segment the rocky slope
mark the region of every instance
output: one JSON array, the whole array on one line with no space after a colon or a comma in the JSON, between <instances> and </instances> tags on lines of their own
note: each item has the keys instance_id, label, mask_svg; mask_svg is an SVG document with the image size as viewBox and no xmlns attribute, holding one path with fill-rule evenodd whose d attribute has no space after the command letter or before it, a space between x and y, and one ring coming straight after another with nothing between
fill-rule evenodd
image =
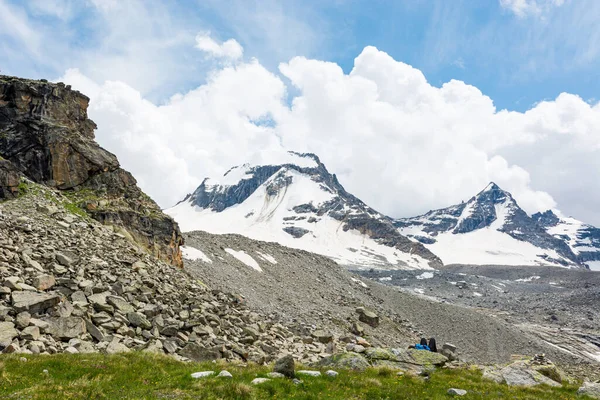
<instances>
[{"instance_id":1,"label":"rocky slope","mask_svg":"<svg viewBox=\"0 0 600 400\"><path fill-rule=\"evenodd\" d=\"M177 205L165 212L177 220L184 231L202 230L214 233L237 233L254 239L273 241L290 247L327 255L343 265L401 268L433 268L441 266L440 260L420 243L408 239L399 233L389 218L377 212L346 191L338 181L335 175L329 173L316 155L289 153L286 158L270 165L234 167L218 180L206 179L196 190Z\"/></svg>"},{"instance_id":2,"label":"rocky slope","mask_svg":"<svg viewBox=\"0 0 600 400\"><path fill-rule=\"evenodd\" d=\"M158 257L174 265L182 266L179 246L183 243L177 224L162 212L158 206L138 188L132 175L121 168L116 157L99 146L94 140L94 130L96 126L87 116L89 98L63 84L28 80L0 75L0 198L13 197L16 192L17 171L31 180L62 191L91 217L105 224L114 226Z\"/></svg>"},{"instance_id":3,"label":"rocky slope","mask_svg":"<svg viewBox=\"0 0 600 400\"><path fill-rule=\"evenodd\" d=\"M23 193L18 199L0 202L0 353L75 353L98 352L113 353L139 350L171 354L181 359L206 360L220 359L262 362L270 360L278 353L291 353L299 360L310 361L316 347L305 343L282 325L266 316L255 313L245 305L240 297L210 289L181 269L171 267L149 255L124 237L84 214L72 212L70 200L59 191L55 192L39 185L29 183L22 187Z\"/></svg>"},{"instance_id":4,"label":"rocky slope","mask_svg":"<svg viewBox=\"0 0 600 400\"><path fill-rule=\"evenodd\" d=\"M421 216L411 218L397 219L394 223L401 233L424 244L447 264L459 263L464 264L529 265L549 265L571 267L587 267L563 238L550 234L544 226L521 209L510 193L503 190L494 183L490 183L486 188L466 202L446 208L431 211Z\"/></svg>"},{"instance_id":5,"label":"rocky slope","mask_svg":"<svg viewBox=\"0 0 600 400\"><path fill-rule=\"evenodd\" d=\"M553 211L549 210L543 213L537 213L531 216L540 225L545 229L547 233L557 238L566 242L576 256L578 262L587 266L593 270L600 270L600 229L588 224L586 224L574 218L562 217L557 216Z\"/></svg>"},{"instance_id":6,"label":"rocky slope","mask_svg":"<svg viewBox=\"0 0 600 400\"><path fill-rule=\"evenodd\" d=\"M518 311L528 306L526 299L521 301L520 296L512 302L511 293L497 297L478 297L470 303L451 297L461 295L468 296L471 291L458 289L446 281L429 289L429 282L440 282L439 279L413 279L420 284L423 295L411 290L407 292L397 287L382 285L404 283L408 275L439 274L445 271L362 270L361 274L375 279L386 278L378 283L354 274L323 256L287 248L274 243L255 241L239 235L214 235L202 232L185 233L184 261L186 270L212 287L241 294L251 308L289 324L297 334L306 335L317 330L333 335L338 350L345 348L344 342L358 328L365 339L374 346L404 348L421 336L436 337L439 343L450 342L457 346L461 359L484 364L508 362L513 354L528 354L544 353L562 365L575 365L586 373L598 367L594 340L588 340L578 334L590 330L575 322L576 332L563 330L542 318L524 326L523 319L530 315ZM373 311L378 315L379 323L376 327L362 322L356 310L362 307ZM458 293L447 294L447 300L441 298L446 292L436 293L437 287L450 286ZM488 289L477 276L471 279L481 285L482 294L487 295L488 290L496 290L490 284ZM559 309L570 305L559 301L549 306ZM493 304L492 299L508 302L506 307ZM589 314L583 310L573 316L573 320ZM585 304L593 311L595 300L591 299ZM402 278L387 281L394 273ZM513 318L512 312L523 318ZM579 349L574 352L562 349ZM475 302L484 299L482 305Z\"/></svg>"}]
</instances>

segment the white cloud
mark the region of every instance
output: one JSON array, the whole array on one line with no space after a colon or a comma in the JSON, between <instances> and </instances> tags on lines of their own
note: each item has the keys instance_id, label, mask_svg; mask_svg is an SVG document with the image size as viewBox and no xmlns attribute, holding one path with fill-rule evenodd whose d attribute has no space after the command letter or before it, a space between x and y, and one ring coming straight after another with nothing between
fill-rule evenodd
<instances>
[{"instance_id":1,"label":"white cloud","mask_svg":"<svg viewBox=\"0 0 600 400\"><path fill-rule=\"evenodd\" d=\"M234 39L230 39L220 44L211 37L210 32L202 32L197 34L196 39L196 45L195 47L204 52L209 56L215 58L231 60L237 60L243 57L243 47Z\"/></svg>"},{"instance_id":2,"label":"white cloud","mask_svg":"<svg viewBox=\"0 0 600 400\"><path fill-rule=\"evenodd\" d=\"M118 155L125 168L133 172L142 187L164 207L174 204L207 176L218 176L230 167L247 161L268 162L271 154L289 149L317 153L346 188L377 209L393 216L411 216L468 199L492 180L511 192L529 213L556 207L555 197L562 199L558 205L567 215L577 210L579 218L600 220L600 215L594 214L600 195L596 182L600 165L600 139L597 133L600 122L600 105L591 105L576 96L562 93L556 100L540 103L526 113L497 111L492 101L475 87L453 80L438 88L430 85L419 70L394 59L373 47L368 47L356 58L353 70L348 75L335 63L297 57L280 66L280 72L300 94L287 104L287 88L282 78L270 72L255 60L214 70L207 83L188 93L173 96L167 104L157 107L127 85L117 82L94 83L75 70L69 71L63 79L91 95L90 115L99 125L97 136L100 143ZM574 196L572 190L579 182L590 184ZM253 122L266 119L273 121L274 126Z\"/></svg>"},{"instance_id":3,"label":"white cloud","mask_svg":"<svg viewBox=\"0 0 600 400\"><path fill-rule=\"evenodd\" d=\"M565 2L565 0L499 0L502 7L509 10L519 17L525 17L529 15L539 15L550 10L551 8L562 6Z\"/></svg>"}]
</instances>

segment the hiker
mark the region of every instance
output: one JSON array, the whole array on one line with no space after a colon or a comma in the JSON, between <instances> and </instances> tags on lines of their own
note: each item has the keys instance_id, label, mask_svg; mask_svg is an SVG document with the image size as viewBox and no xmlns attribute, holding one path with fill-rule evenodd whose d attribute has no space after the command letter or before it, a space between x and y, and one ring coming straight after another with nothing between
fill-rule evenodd
<instances>
[{"instance_id":1,"label":"hiker","mask_svg":"<svg viewBox=\"0 0 600 400\"><path fill-rule=\"evenodd\" d=\"M430 349L428 345L427 346L427 341L425 338L421 338L420 343L415 345L414 348L418 350L425 350L430 351Z\"/></svg>"},{"instance_id":2,"label":"hiker","mask_svg":"<svg viewBox=\"0 0 600 400\"><path fill-rule=\"evenodd\" d=\"M435 338L430 338L429 341L428 347L429 347L431 352L436 352L437 354L437 349L436 342Z\"/></svg>"}]
</instances>

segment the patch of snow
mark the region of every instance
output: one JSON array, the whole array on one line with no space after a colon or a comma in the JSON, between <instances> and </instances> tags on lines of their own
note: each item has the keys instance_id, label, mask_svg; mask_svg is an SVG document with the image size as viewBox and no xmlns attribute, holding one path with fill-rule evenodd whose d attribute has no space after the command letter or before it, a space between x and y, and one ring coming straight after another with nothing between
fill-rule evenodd
<instances>
[{"instance_id":1,"label":"patch of snow","mask_svg":"<svg viewBox=\"0 0 600 400\"><path fill-rule=\"evenodd\" d=\"M368 287L364 282L359 279L358 279L351 277L351 280L356 283L365 288L369 288Z\"/></svg>"},{"instance_id":2,"label":"patch of snow","mask_svg":"<svg viewBox=\"0 0 600 400\"><path fill-rule=\"evenodd\" d=\"M308 218L312 214L304 214L307 218L303 220L294 220L290 225L310 231L299 239L283 231L285 217L298 217L293 208L298 205L311 203L317 208L323 203L333 199L335 195L322 189L319 183L314 181L308 176L297 171L284 167L257 189L242 203L227 208L221 212L192 206L190 202L183 202L165 211L177 221L182 231L187 232L201 230L216 234L236 233L257 240L276 242L282 245L327 256L335 260L338 264L354 266L362 268L375 268L379 266L397 269L423 269L430 270L429 261L415 254L400 252L395 248L381 244L356 230L344 231L342 222L325 215L315 222L309 223ZM291 179L292 183L274 195L270 195L267 187L282 174Z\"/></svg>"},{"instance_id":3,"label":"patch of snow","mask_svg":"<svg viewBox=\"0 0 600 400\"><path fill-rule=\"evenodd\" d=\"M195 261L199 260L210 264L212 261L205 253L200 250L193 247L187 246L181 246L182 254L183 258L188 260Z\"/></svg>"},{"instance_id":4,"label":"patch of snow","mask_svg":"<svg viewBox=\"0 0 600 400\"><path fill-rule=\"evenodd\" d=\"M473 292L473 295L476 297L480 297L484 296L482 294L477 292Z\"/></svg>"},{"instance_id":5,"label":"patch of snow","mask_svg":"<svg viewBox=\"0 0 600 400\"><path fill-rule=\"evenodd\" d=\"M502 292L505 290L503 289L498 286L491 284L491 286L497 290L497 291Z\"/></svg>"},{"instance_id":6,"label":"patch of snow","mask_svg":"<svg viewBox=\"0 0 600 400\"><path fill-rule=\"evenodd\" d=\"M388 277L383 277L379 278L379 281L391 281L392 279L392 277L390 276Z\"/></svg>"},{"instance_id":7,"label":"patch of snow","mask_svg":"<svg viewBox=\"0 0 600 400\"><path fill-rule=\"evenodd\" d=\"M449 283L453 285L456 285L458 283L455 281L450 281Z\"/></svg>"},{"instance_id":8,"label":"patch of snow","mask_svg":"<svg viewBox=\"0 0 600 400\"><path fill-rule=\"evenodd\" d=\"M420 294L424 294L424 289L419 288L415 288L414 291L415 292Z\"/></svg>"},{"instance_id":9,"label":"patch of snow","mask_svg":"<svg viewBox=\"0 0 600 400\"><path fill-rule=\"evenodd\" d=\"M422 280L423 279L430 279L434 277L434 273L432 272L423 272L423 273L417 276L416 275L416 279Z\"/></svg>"},{"instance_id":10,"label":"patch of snow","mask_svg":"<svg viewBox=\"0 0 600 400\"><path fill-rule=\"evenodd\" d=\"M516 279L515 282L532 282L534 280L540 279L540 276L533 276L526 278Z\"/></svg>"},{"instance_id":11,"label":"patch of snow","mask_svg":"<svg viewBox=\"0 0 600 400\"><path fill-rule=\"evenodd\" d=\"M595 271L600 271L600 261L588 261L586 263L590 269L590 270Z\"/></svg>"},{"instance_id":12,"label":"patch of snow","mask_svg":"<svg viewBox=\"0 0 600 400\"><path fill-rule=\"evenodd\" d=\"M226 248L225 251L237 259L241 262L259 272L263 272L262 268L259 265L251 256L242 250L238 251L228 248Z\"/></svg>"},{"instance_id":13,"label":"patch of snow","mask_svg":"<svg viewBox=\"0 0 600 400\"><path fill-rule=\"evenodd\" d=\"M264 253L263 253L256 251L257 254L266 261L271 263L272 264L277 264L277 260L271 255Z\"/></svg>"},{"instance_id":14,"label":"patch of snow","mask_svg":"<svg viewBox=\"0 0 600 400\"><path fill-rule=\"evenodd\" d=\"M495 229L491 226L462 234L454 234L447 232L436 236L436 243L424 245L435 254L442 259L444 264L509 265L543 265L562 266L546 260L539 256L544 255L553 259L563 259L555 250L539 248L530 243L518 240Z\"/></svg>"}]
</instances>

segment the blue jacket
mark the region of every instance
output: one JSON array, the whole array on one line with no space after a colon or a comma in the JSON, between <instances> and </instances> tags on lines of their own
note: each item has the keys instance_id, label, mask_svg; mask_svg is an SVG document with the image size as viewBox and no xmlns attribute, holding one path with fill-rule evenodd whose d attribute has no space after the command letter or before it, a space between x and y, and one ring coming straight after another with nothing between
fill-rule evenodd
<instances>
[{"instance_id":1,"label":"blue jacket","mask_svg":"<svg viewBox=\"0 0 600 400\"><path fill-rule=\"evenodd\" d=\"M415 347L415 349L420 350L424 350L431 351L429 347L426 345L416 344Z\"/></svg>"}]
</instances>

